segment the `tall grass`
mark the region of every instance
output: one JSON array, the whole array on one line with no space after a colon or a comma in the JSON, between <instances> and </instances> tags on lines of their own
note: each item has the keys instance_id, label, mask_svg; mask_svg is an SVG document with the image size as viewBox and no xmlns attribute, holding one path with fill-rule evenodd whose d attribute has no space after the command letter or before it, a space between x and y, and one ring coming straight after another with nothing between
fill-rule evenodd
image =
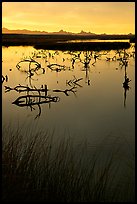
<instances>
[{"instance_id":1,"label":"tall grass","mask_svg":"<svg viewBox=\"0 0 137 204\"><path fill-rule=\"evenodd\" d=\"M25 141L21 131L10 131L6 129L3 129L2 154L2 197L3 201L34 201L38 202L42 201L49 202L114 202L121 201L130 202L134 201L134 180L132 175L134 174L134 158L130 159L131 164L126 166L123 172L125 173L124 177L119 177L118 175L120 163L116 162L116 157L118 149L112 149L104 158L101 147L97 148L96 150L89 154L87 146L84 144L79 147L73 144L71 139L69 138L56 142L53 140L54 134L38 132L30 139ZM122 179L126 177L126 180Z\"/></svg>"}]
</instances>

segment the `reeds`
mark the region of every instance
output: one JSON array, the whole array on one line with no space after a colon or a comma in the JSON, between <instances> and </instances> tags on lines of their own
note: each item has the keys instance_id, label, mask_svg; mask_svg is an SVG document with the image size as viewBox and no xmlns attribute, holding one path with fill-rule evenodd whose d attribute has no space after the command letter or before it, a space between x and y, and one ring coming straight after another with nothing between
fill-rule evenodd
<instances>
[{"instance_id":1,"label":"reeds","mask_svg":"<svg viewBox=\"0 0 137 204\"><path fill-rule=\"evenodd\" d=\"M105 158L102 156L103 152L101 146L91 153L89 153L86 145L84 144L79 147L73 144L70 138L58 141L54 141L54 134L44 133L40 132L27 140L28 135L23 136L20 131L11 131L3 129L2 161L2 197L3 201L33 201L40 202L38 201L53 202L101 202L134 201L134 189L133 184L131 187L132 177L133 176L127 177L126 185L122 189L121 178L115 179L118 177L119 167L118 169L119 163L116 164L116 149L111 151ZM124 169L124 173L130 175L134 172L134 168L132 164L128 170L128 168ZM134 158L131 164L134 163Z\"/></svg>"}]
</instances>

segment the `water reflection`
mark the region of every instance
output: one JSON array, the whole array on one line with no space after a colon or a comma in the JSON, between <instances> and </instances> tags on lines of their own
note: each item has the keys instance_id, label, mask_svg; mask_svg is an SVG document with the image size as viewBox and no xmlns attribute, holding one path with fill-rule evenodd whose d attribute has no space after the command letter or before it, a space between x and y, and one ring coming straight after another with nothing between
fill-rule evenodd
<instances>
[{"instance_id":1,"label":"water reflection","mask_svg":"<svg viewBox=\"0 0 137 204\"><path fill-rule=\"evenodd\" d=\"M132 81L128 78L127 73L127 69L126 69L128 65L128 61L124 61L127 62L123 65L125 65L125 70L124 68L125 72L124 80L123 84L124 92L124 106L126 109L126 105L127 91L131 88L129 86L129 82Z\"/></svg>"},{"instance_id":2,"label":"water reflection","mask_svg":"<svg viewBox=\"0 0 137 204\"><path fill-rule=\"evenodd\" d=\"M33 106L37 105L39 109L39 112L35 118L41 115L41 109L40 104L48 103L50 108L51 102L59 102L60 96L50 96L51 92L54 93L64 93L65 96L69 96L71 92L76 96L77 88L82 86L79 82L83 80L83 76L78 78L73 74L73 79L66 79L66 88L64 89L52 88L54 89L49 89L47 84L43 85L39 88L32 84L32 80L36 81L39 79L32 78L39 75L46 75L48 69L54 72L58 73L64 71L73 71L75 68L75 64L79 63L83 65L81 71L85 71L85 82L88 86L91 84L91 80L89 76L90 69L91 65L94 66L100 60L104 57L108 63L119 61L119 66L122 70L123 66L125 68L125 72L123 85L124 91L124 107L126 107L127 90L129 90L129 82L131 81L127 76L127 70L128 62L130 58L135 58L135 48L133 45L131 51L123 49L117 50L111 54L111 51L70 51L62 51L63 57L61 56L61 52L57 51L52 52L48 50L42 50L34 51L28 56L24 56L24 53L22 53L23 58L19 61L16 65L17 70L21 72L26 74L26 78L25 80L29 79L29 85L22 85L20 84L14 87L5 86L5 93L9 92L14 90L19 93L27 93L24 95L19 97L11 103L21 107L26 107L24 106L30 107L31 111L34 110ZM8 75L2 76L2 84L4 81L8 81ZM69 62L69 65L67 64L64 63ZM41 59L43 61L37 61ZM67 88L68 85L71 88ZM58 63L58 58L60 60Z\"/></svg>"},{"instance_id":3,"label":"water reflection","mask_svg":"<svg viewBox=\"0 0 137 204\"><path fill-rule=\"evenodd\" d=\"M135 48L133 45L130 49L111 50L93 51L95 50L85 51L36 50L32 47L15 47L3 48L3 65L2 72L3 77L8 76L8 81L4 80L2 84L3 98L2 96L3 110L3 123L7 124L10 120L16 128L17 120L21 125L30 123L33 127L37 122L39 130L46 128L54 129L54 127L57 127L57 133L63 131L68 128L77 141L82 140L82 138L87 137L89 141L95 140L95 143L105 136L112 133L121 137L122 134L127 136L129 141L134 137L134 70ZM128 83L124 83L128 77L131 81ZM51 97L57 97L57 100L55 100ZM130 127L127 125L131 123Z\"/></svg>"},{"instance_id":4,"label":"water reflection","mask_svg":"<svg viewBox=\"0 0 137 204\"><path fill-rule=\"evenodd\" d=\"M46 103L47 104L48 102L49 106L51 102L57 102L59 101L59 97L54 96L50 96L36 95L24 95L19 97L13 102L11 103L14 104L20 107L22 107L26 106L30 107L31 111L36 109L33 106L37 105L39 109L39 113L36 115L35 119L41 115L41 109L40 104Z\"/></svg>"},{"instance_id":5,"label":"water reflection","mask_svg":"<svg viewBox=\"0 0 137 204\"><path fill-rule=\"evenodd\" d=\"M78 79L74 76L73 75L74 78L70 80L67 80L66 83L67 85L72 86L77 86L82 87L78 82L82 80L84 78L80 78Z\"/></svg>"},{"instance_id":6,"label":"water reflection","mask_svg":"<svg viewBox=\"0 0 137 204\"><path fill-rule=\"evenodd\" d=\"M5 80L6 83L8 80L8 76L7 75L3 76L2 74L2 84Z\"/></svg>"},{"instance_id":7,"label":"water reflection","mask_svg":"<svg viewBox=\"0 0 137 204\"><path fill-rule=\"evenodd\" d=\"M85 71L86 75L85 76L85 84L86 82L89 86L90 84L89 73L88 73L90 69L90 63L92 55L92 52L87 51L85 52L84 53L84 60L82 61L81 59L80 62L83 63L84 67L83 67L82 71Z\"/></svg>"},{"instance_id":8,"label":"water reflection","mask_svg":"<svg viewBox=\"0 0 137 204\"><path fill-rule=\"evenodd\" d=\"M115 40L107 40L103 39L105 40L97 39L86 39L88 40L84 39L83 40L79 39L81 40L71 40L65 41L69 43L70 42L130 42L130 40L128 39L121 40L123 39L117 40L119 39Z\"/></svg>"},{"instance_id":9,"label":"water reflection","mask_svg":"<svg viewBox=\"0 0 137 204\"><path fill-rule=\"evenodd\" d=\"M29 78L29 82L32 87L32 85L31 80L35 80L31 77L33 77L35 73L37 75L43 74L45 73L45 69L41 67L41 64L33 59L34 58L29 58L31 59L24 59L18 62L16 66L18 70L27 74L26 80L27 79ZM24 66L24 62L25 64L27 63L28 65L25 69Z\"/></svg>"},{"instance_id":10,"label":"water reflection","mask_svg":"<svg viewBox=\"0 0 137 204\"><path fill-rule=\"evenodd\" d=\"M57 93L63 93L67 96L69 96L70 91L71 92L75 95L76 93L77 86L82 87L78 82L82 80L84 78L81 78L77 79L74 75L74 79L65 82L72 88L63 90L59 89L53 89L53 90L46 88L49 87L45 84L46 85L41 85L41 88L36 88L34 85L33 89L31 85L31 87L23 85L20 85L20 84L14 87L5 86L5 93L12 91L15 91L19 93L26 93L26 95L20 96L14 101L11 103L21 107L30 107L30 111L35 110L35 109L33 106L37 105L39 109L39 113L36 115L35 119L39 117L41 114L41 104L49 104L49 107L51 107L51 103L54 102L58 102L60 101L60 97L58 96L52 96L47 92L51 91ZM28 93L32 92L31 93L31 94Z\"/></svg>"},{"instance_id":11,"label":"water reflection","mask_svg":"<svg viewBox=\"0 0 137 204\"><path fill-rule=\"evenodd\" d=\"M103 165L108 161L106 157L106 152L117 144L119 148L114 151L114 169L121 164L120 175L123 175L123 170L127 167L122 163L124 158L130 158L130 148L127 148L127 143L134 150L134 141L135 135L134 128L134 68L135 48L133 47L129 50L111 50L98 52L93 50L89 51L64 51L42 50L34 50L34 48L22 47L3 48L3 81L2 85L3 95L2 99L3 105L3 124L7 124L11 122L10 128L16 130L18 123L22 129L21 137L27 142L31 142L37 130L44 132L40 139L44 144L46 140L45 132L55 131L54 139L55 145L60 139L68 137L66 133L68 131L70 136L76 145L82 144L85 139L89 159L95 146L97 148L101 141L105 141L100 149L101 156L100 160ZM43 150L37 146L44 157ZM25 134L28 129L31 134ZM117 171L117 180L119 180L119 175ZM15 49L20 51L15 54ZM5 140L9 138L4 135ZM124 141L127 141L126 146ZM100 168L100 163L97 164ZM106 140L103 139L107 136Z\"/></svg>"}]
</instances>

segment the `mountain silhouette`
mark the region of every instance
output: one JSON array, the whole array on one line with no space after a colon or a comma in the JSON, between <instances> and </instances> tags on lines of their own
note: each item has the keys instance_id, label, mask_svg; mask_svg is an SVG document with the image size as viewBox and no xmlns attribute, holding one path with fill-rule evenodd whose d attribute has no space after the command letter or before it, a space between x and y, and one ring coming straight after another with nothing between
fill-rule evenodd
<instances>
[{"instance_id":1,"label":"mountain silhouette","mask_svg":"<svg viewBox=\"0 0 137 204\"><path fill-rule=\"evenodd\" d=\"M2 28L2 33L5 34L64 34L64 35L68 34L71 35L69 34L73 35L72 34L87 35L95 35L95 33L86 32L82 30L80 33L74 33L65 31L61 29L61 30L57 32L53 32L39 31L33 31L25 29L20 30L20 29L15 30L11 30L6 28Z\"/></svg>"},{"instance_id":2,"label":"mountain silhouette","mask_svg":"<svg viewBox=\"0 0 137 204\"><path fill-rule=\"evenodd\" d=\"M46 34L49 32L41 31L31 31L26 29L18 30L20 29L15 30L11 30L6 28L2 28L2 33L5 34L5 33L10 34Z\"/></svg>"}]
</instances>

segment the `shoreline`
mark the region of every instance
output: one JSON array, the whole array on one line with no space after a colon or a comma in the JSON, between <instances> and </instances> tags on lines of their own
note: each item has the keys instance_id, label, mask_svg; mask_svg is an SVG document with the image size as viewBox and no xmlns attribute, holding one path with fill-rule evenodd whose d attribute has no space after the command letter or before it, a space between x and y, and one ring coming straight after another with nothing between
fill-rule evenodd
<instances>
[{"instance_id":1,"label":"shoreline","mask_svg":"<svg viewBox=\"0 0 137 204\"><path fill-rule=\"evenodd\" d=\"M128 35L102 35L87 36L81 35L37 35L17 34L2 34L2 46L7 46L5 47L12 46L21 46L19 45L28 46L32 46L37 49L41 49L64 50L73 50L77 51L86 50L97 50L95 51L103 50L107 50L116 49L114 50L121 49L126 49L130 47L130 43L135 41L134 40L133 35L131 39ZM67 42L70 40L84 40L82 39L87 40L97 39L100 40L118 40L129 39L129 42Z\"/></svg>"}]
</instances>

